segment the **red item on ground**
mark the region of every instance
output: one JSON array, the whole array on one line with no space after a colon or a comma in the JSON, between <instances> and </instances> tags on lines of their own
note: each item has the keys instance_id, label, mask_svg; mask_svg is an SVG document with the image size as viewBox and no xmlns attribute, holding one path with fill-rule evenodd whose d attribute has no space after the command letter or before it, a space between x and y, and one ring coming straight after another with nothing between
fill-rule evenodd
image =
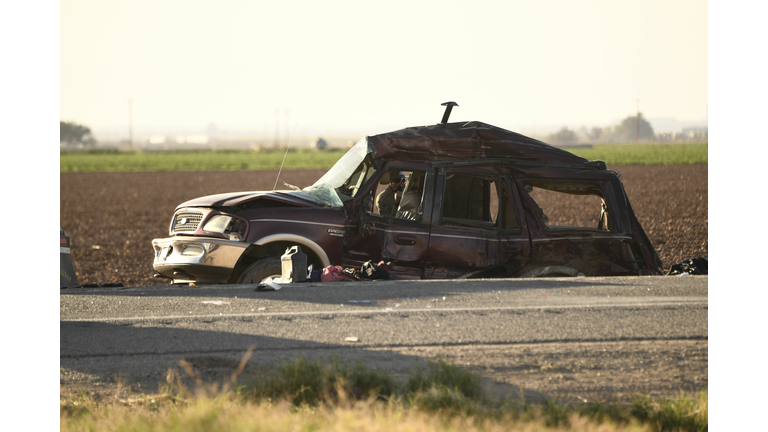
<instances>
[{"instance_id":1,"label":"red item on ground","mask_svg":"<svg viewBox=\"0 0 768 432\"><path fill-rule=\"evenodd\" d=\"M331 265L325 268L324 267L321 277L321 282L344 281L354 281L355 279L343 274L343 267Z\"/></svg>"}]
</instances>

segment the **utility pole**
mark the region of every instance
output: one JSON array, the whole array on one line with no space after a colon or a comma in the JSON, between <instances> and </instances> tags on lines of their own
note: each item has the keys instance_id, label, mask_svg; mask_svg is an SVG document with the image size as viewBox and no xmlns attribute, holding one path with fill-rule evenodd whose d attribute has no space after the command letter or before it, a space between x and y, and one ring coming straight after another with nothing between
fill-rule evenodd
<instances>
[{"instance_id":1,"label":"utility pole","mask_svg":"<svg viewBox=\"0 0 768 432\"><path fill-rule=\"evenodd\" d=\"M128 99L129 123L129 131L128 148L132 150L132 99Z\"/></svg>"},{"instance_id":2,"label":"utility pole","mask_svg":"<svg viewBox=\"0 0 768 432\"><path fill-rule=\"evenodd\" d=\"M285 135L286 141L288 144L290 139L289 132L289 114L290 110L285 108L284 113L284 119Z\"/></svg>"},{"instance_id":3,"label":"utility pole","mask_svg":"<svg viewBox=\"0 0 768 432\"><path fill-rule=\"evenodd\" d=\"M279 110L275 108L275 132L274 143L274 147L278 147L279 145L278 137L279 131Z\"/></svg>"},{"instance_id":4,"label":"utility pole","mask_svg":"<svg viewBox=\"0 0 768 432\"><path fill-rule=\"evenodd\" d=\"M639 127L640 123L639 122L640 118L639 101L641 99L637 98L636 99L637 112L636 121L636 141L639 141Z\"/></svg>"}]
</instances>

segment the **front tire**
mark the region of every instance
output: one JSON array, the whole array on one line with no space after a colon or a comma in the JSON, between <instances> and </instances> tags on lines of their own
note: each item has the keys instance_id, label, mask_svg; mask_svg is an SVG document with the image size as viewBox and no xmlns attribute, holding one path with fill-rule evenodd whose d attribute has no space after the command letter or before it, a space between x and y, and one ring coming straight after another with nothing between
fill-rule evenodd
<instances>
[{"instance_id":1,"label":"front tire","mask_svg":"<svg viewBox=\"0 0 768 432\"><path fill-rule=\"evenodd\" d=\"M260 284L265 279L269 277L276 278L282 276L282 264L280 258L267 258L257 261L246 268L237 279L237 284Z\"/></svg>"}]
</instances>

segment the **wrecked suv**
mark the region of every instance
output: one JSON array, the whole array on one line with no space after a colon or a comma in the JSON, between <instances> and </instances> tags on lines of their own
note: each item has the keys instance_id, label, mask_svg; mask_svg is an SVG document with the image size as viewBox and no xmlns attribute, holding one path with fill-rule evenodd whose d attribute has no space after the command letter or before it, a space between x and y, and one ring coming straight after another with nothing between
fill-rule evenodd
<instances>
[{"instance_id":1,"label":"wrecked suv","mask_svg":"<svg viewBox=\"0 0 768 432\"><path fill-rule=\"evenodd\" d=\"M537 140L478 121L449 123L445 121L434 125L413 127L360 139L318 182L301 190L226 193L194 199L178 206L171 220L169 237L153 240L155 277L168 278L172 284L260 283L264 278L281 275L281 255L290 247L298 244L316 270L332 265L358 269L368 260L389 262L390 279L430 279L472 277L502 277L660 275L661 262L633 212L620 179L601 161L590 161ZM397 209L382 215L376 198L398 178L405 178Z\"/></svg>"}]
</instances>

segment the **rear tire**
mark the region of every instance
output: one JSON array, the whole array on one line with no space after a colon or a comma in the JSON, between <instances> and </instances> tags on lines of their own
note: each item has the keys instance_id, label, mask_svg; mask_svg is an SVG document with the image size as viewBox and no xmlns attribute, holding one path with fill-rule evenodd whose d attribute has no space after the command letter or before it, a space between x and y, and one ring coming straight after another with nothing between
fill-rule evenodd
<instances>
[{"instance_id":1,"label":"rear tire","mask_svg":"<svg viewBox=\"0 0 768 432\"><path fill-rule=\"evenodd\" d=\"M264 258L252 264L244 270L238 278L236 284L260 284L265 278L272 277L274 278L282 276L282 264L280 258Z\"/></svg>"}]
</instances>

